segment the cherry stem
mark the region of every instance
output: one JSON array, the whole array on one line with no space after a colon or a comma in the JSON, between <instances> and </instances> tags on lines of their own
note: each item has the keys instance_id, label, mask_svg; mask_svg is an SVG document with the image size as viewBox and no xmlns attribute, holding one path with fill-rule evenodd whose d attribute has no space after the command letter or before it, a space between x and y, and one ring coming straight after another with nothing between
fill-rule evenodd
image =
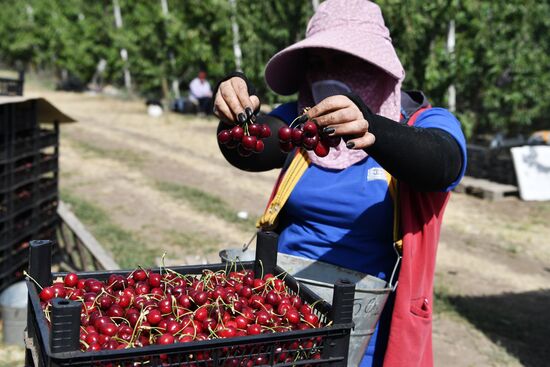
<instances>
[{"instance_id":1,"label":"cherry stem","mask_svg":"<svg viewBox=\"0 0 550 367\"><path fill-rule=\"evenodd\" d=\"M165 265L165 258L167 253L165 252L164 252L161 259L161 266L159 270L160 275L162 276L162 274L163 268L167 267Z\"/></svg>"},{"instance_id":2,"label":"cherry stem","mask_svg":"<svg viewBox=\"0 0 550 367\"><path fill-rule=\"evenodd\" d=\"M34 282L40 289L41 290L44 288L31 276L26 272L28 271L23 271L23 274L28 278Z\"/></svg>"}]
</instances>

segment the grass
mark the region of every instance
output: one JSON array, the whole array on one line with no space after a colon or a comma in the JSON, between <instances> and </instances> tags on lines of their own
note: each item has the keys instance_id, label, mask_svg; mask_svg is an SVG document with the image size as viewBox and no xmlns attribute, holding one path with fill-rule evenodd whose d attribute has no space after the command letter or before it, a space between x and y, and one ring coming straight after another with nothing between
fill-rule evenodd
<instances>
[{"instance_id":1,"label":"grass","mask_svg":"<svg viewBox=\"0 0 550 367\"><path fill-rule=\"evenodd\" d=\"M147 266L155 265L154 262L156 251L149 248L138 238L132 233L115 224L109 216L104 210L90 202L75 195L66 189L61 189L61 199L71 205L71 209L76 215L103 246L113 254L114 258L122 268L134 268L138 265Z\"/></svg>"},{"instance_id":2,"label":"grass","mask_svg":"<svg viewBox=\"0 0 550 367\"><path fill-rule=\"evenodd\" d=\"M456 308L451 299L452 295L449 289L445 286L436 284L434 291L434 311L439 314L446 314L453 315L457 316L458 314Z\"/></svg>"},{"instance_id":3,"label":"grass","mask_svg":"<svg viewBox=\"0 0 550 367\"><path fill-rule=\"evenodd\" d=\"M164 233L165 241L170 243L171 245L179 247L191 254L200 254L205 255L218 250L218 245L219 241L217 239L205 237L199 233L180 232L173 230Z\"/></svg>"},{"instance_id":4,"label":"grass","mask_svg":"<svg viewBox=\"0 0 550 367\"><path fill-rule=\"evenodd\" d=\"M105 149L89 143L82 141L69 138L76 150L80 152L83 156L83 158L89 157L93 157L106 158L115 160L123 162L129 165L129 166L141 168L144 162L143 156L134 152L130 150L124 149Z\"/></svg>"},{"instance_id":5,"label":"grass","mask_svg":"<svg viewBox=\"0 0 550 367\"><path fill-rule=\"evenodd\" d=\"M155 186L159 190L166 193L176 200L184 201L190 205L196 210L205 213L211 214L225 221L236 224L247 230L255 226L255 220L250 218L246 219L240 219L237 215L232 207L224 201L218 197L193 187L164 181L157 181Z\"/></svg>"}]
</instances>

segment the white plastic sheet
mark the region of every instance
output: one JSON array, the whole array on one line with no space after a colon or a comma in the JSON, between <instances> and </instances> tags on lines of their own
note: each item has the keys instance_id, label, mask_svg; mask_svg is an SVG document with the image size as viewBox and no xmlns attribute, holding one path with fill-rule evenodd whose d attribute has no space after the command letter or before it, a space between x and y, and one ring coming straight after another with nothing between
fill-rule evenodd
<instances>
[{"instance_id":1,"label":"white plastic sheet","mask_svg":"<svg viewBox=\"0 0 550 367\"><path fill-rule=\"evenodd\" d=\"M511 149L516 174L518 182L518 186L521 199L528 201L537 201L550 200L550 146L540 145L542 146L529 146L515 147Z\"/></svg>"}]
</instances>

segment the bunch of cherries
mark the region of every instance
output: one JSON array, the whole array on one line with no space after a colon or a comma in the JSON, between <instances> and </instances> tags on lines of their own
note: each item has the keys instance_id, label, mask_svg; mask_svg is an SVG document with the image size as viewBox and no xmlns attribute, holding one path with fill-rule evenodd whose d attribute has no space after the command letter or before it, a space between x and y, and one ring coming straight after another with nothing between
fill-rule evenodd
<instances>
[{"instance_id":1,"label":"bunch of cherries","mask_svg":"<svg viewBox=\"0 0 550 367\"><path fill-rule=\"evenodd\" d=\"M307 109L305 109L303 114L297 118L288 126L281 127L278 132L278 134L280 149L284 152L290 152L296 147L302 147L309 151L313 150L316 155L320 157L324 157L328 155L330 148L338 146L342 139L338 136L330 136L322 132L314 121L309 119L307 115Z\"/></svg>"},{"instance_id":2,"label":"bunch of cherries","mask_svg":"<svg viewBox=\"0 0 550 367\"><path fill-rule=\"evenodd\" d=\"M44 287L39 294L42 308L49 323L51 314L51 301L55 296L81 302L80 343L82 351L114 350L160 344L184 343L219 338L225 338L308 329L325 326L309 305L288 289L283 279L269 274L257 279L251 270L213 272L205 269L200 275L183 275L168 269L158 273L138 268L127 276L112 273L106 282L91 278L84 279L73 273L57 279L52 286ZM280 362L288 363L300 358L320 358L319 338L310 338L295 345L296 341L278 345L281 350ZM248 362L236 361L232 365L254 365L257 361ZM204 361L211 357L206 350L201 355ZM293 348L294 352L287 352L287 348Z\"/></svg>"},{"instance_id":3,"label":"bunch of cherries","mask_svg":"<svg viewBox=\"0 0 550 367\"><path fill-rule=\"evenodd\" d=\"M250 156L253 153L261 153L264 149L264 144L263 140L271 135L271 131L268 125L255 123L256 117L253 115L241 124L237 124L230 129L225 129L220 131L217 137L220 144L224 145L232 149L237 148L239 155L246 157Z\"/></svg>"}]
</instances>

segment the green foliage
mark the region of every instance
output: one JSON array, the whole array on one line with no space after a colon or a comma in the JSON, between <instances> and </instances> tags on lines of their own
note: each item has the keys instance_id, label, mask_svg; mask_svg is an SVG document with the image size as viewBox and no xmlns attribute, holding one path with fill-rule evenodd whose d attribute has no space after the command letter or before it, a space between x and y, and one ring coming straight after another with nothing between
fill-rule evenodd
<instances>
[{"instance_id":1,"label":"green foliage","mask_svg":"<svg viewBox=\"0 0 550 367\"><path fill-rule=\"evenodd\" d=\"M491 1L457 0L411 1L379 0L386 22L392 33L393 41L407 73L404 87L423 89L436 105L446 106L448 85L454 84L457 91L457 113L468 133L502 130L514 132L536 128L549 128L550 92L546 86L550 83L550 17L550 3L531 0ZM91 79L101 58L107 60L106 82L123 85L123 62L120 55L120 48L127 49L135 91L146 96L159 97L168 95L170 81L176 77L182 82L183 91L202 65L207 66L212 83L235 68L232 40L231 16L232 12L229 0L168 0L169 15L162 14L161 1L119 0L123 21L123 29L117 29L114 24L113 1L59 0L0 0L0 62L13 68L18 62L34 70L50 69L61 75L63 70L87 83ZM267 89L263 77L264 64L277 51L303 37L308 20L313 11L310 1L292 1L288 0L254 1L237 0L236 20L239 26L244 71L255 84L263 100L272 103L283 100ZM456 22L456 47L453 56L446 49L448 27L451 20Z\"/></svg>"}]
</instances>

